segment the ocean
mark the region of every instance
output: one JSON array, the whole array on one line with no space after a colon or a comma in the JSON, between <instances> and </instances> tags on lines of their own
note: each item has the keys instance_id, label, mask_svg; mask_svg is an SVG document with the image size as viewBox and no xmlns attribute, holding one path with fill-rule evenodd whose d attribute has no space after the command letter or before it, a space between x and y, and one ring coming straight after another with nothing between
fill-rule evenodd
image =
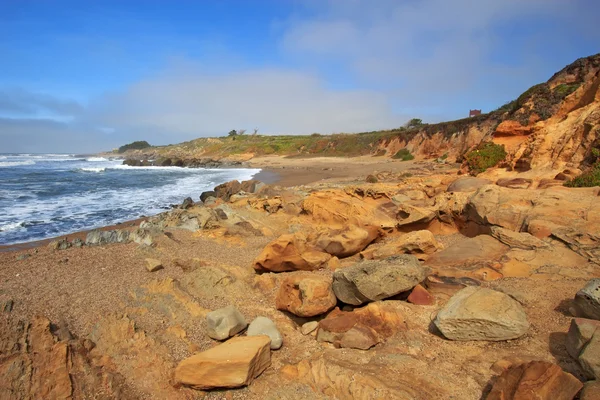
<instances>
[{"instance_id":1,"label":"ocean","mask_svg":"<svg viewBox=\"0 0 600 400\"><path fill-rule=\"evenodd\" d=\"M246 180L258 173L260 169L212 169L169 167L132 167L121 165L121 160L63 154L0 154L0 245L22 243L44 239L118 223L144 216L151 216L169 209L171 204L180 204L187 196L199 202L199 195L219 184L235 179Z\"/></svg>"}]
</instances>

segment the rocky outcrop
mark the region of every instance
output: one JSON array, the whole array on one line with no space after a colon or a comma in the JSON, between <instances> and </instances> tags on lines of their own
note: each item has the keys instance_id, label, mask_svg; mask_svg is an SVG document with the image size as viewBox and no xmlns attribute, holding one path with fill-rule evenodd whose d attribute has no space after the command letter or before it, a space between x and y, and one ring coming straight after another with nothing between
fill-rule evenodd
<instances>
[{"instance_id":1,"label":"rocky outcrop","mask_svg":"<svg viewBox=\"0 0 600 400\"><path fill-rule=\"evenodd\" d=\"M276 309L288 311L300 317L310 317L319 315L325 313L333 308L336 304L336 298L332 289L332 279L326 276L316 275L297 274L283 278L276 299Z\"/></svg>"},{"instance_id":2,"label":"rocky outcrop","mask_svg":"<svg viewBox=\"0 0 600 400\"><path fill-rule=\"evenodd\" d=\"M495 382L490 392L485 399L488 400L524 400L528 399L551 400L572 400L583 386L581 382L572 375L563 371L558 365L543 361L532 361L532 362L515 365L506 370Z\"/></svg>"},{"instance_id":3,"label":"rocky outcrop","mask_svg":"<svg viewBox=\"0 0 600 400\"><path fill-rule=\"evenodd\" d=\"M269 336L251 336L249 337L237 337L215 347L181 361L175 371L175 380L179 383L198 389L233 388L245 386L249 384L271 364L270 341Z\"/></svg>"},{"instance_id":4,"label":"rocky outcrop","mask_svg":"<svg viewBox=\"0 0 600 400\"><path fill-rule=\"evenodd\" d=\"M416 257L409 255L399 255L382 260L362 261L349 267L338 270L334 273L333 284L333 289L337 298L346 304L359 305L371 301L382 300L411 289L426 278L428 270L422 267Z\"/></svg>"},{"instance_id":5,"label":"rocky outcrop","mask_svg":"<svg viewBox=\"0 0 600 400\"><path fill-rule=\"evenodd\" d=\"M369 226L362 228L355 226L350 227L325 231L319 234L314 241L314 247L328 254L342 258L353 255L361 251L380 235L377 227Z\"/></svg>"},{"instance_id":6,"label":"rocky outcrop","mask_svg":"<svg viewBox=\"0 0 600 400\"><path fill-rule=\"evenodd\" d=\"M86 237L85 244L89 246L96 245L103 245L115 243L127 243L129 240L129 231L123 230L113 230L103 231L95 230L88 233Z\"/></svg>"},{"instance_id":7,"label":"rocky outcrop","mask_svg":"<svg viewBox=\"0 0 600 400\"><path fill-rule=\"evenodd\" d=\"M500 341L518 338L526 334L529 328L527 317L520 304L508 295L497 291L479 287L468 287L456 293L440 311L434 321L436 326L446 338L453 340L477 340Z\"/></svg>"}]
</instances>

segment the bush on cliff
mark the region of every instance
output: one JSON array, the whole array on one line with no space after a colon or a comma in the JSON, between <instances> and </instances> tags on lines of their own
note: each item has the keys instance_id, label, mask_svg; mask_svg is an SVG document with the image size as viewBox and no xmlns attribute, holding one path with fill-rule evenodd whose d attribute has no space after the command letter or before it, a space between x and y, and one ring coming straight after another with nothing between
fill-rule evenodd
<instances>
[{"instance_id":1,"label":"bush on cliff","mask_svg":"<svg viewBox=\"0 0 600 400\"><path fill-rule=\"evenodd\" d=\"M594 148L592 150L592 155L597 159L593 165L590 169L579 176L573 179L566 182L563 186L572 187L591 187L600 186L600 149Z\"/></svg>"},{"instance_id":2,"label":"bush on cliff","mask_svg":"<svg viewBox=\"0 0 600 400\"><path fill-rule=\"evenodd\" d=\"M406 161L412 160L415 158L414 157L410 152L408 149L404 148L402 149L401 149L391 158L397 159L401 159L399 160Z\"/></svg>"},{"instance_id":3,"label":"bush on cliff","mask_svg":"<svg viewBox=\"0 0 600 400\"><path fill-rule=\"evenodd\" d=\"M147 148L152 146L146 141L136 141L129 144L119 147L118 152L119 153L123 153L129 150L135 150Z\"/></svg>"},{"instance_id":4,"label":"bush on cliff","mask_svg":"<svg viewBox=\"0 0 600 400\"><path fill-rule=\"evenodd\" d=\"M503 145L495 144L491 142L487 142L481 144L478 148L466 154L465 159L471 171L478 173L484 172L488 168L494 167L505 158L507 154Z\"/></svg>"}]
</instances>

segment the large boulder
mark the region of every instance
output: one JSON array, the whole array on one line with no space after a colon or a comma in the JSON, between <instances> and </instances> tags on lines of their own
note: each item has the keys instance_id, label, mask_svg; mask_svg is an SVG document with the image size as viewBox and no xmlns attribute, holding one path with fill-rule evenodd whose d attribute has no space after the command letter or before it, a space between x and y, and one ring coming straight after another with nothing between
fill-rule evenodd
<instances>
[{"instance_id":1,"label":"large boulder","mask_svg":"<svg viewBox=\"0 0 600 400\"><path fill-rule=\"evenodd\" d=\"M264 335L268 336L271 340L270 349L275 350L281 348L283 341L282 336L274 322L270 319L265 317L260 316L256 318L249 324L247 332L247 336L259 336Z\"/></svg>"},{"instance_id":2,"label":"large boulder","mask_svg":"<svg viewBox=\"0 0 600 400\"><path fill-rule=\"evenodd\" d=\"M324 319L318 323L317 341L329 342L339 347L346 348L356 348L364 351L400 331L406 329L406 323L404 317L392 307L384 303L376 302L349 312L341 311L337 309L333 311Z\"/></svg>"},{"instance_id":3,"label":"large boulder","mask_svg":"<svg viewBox=\"0 0 600 400\"><path fill-rule=\"evenodd\" d=\"M336 304L336 298L332 289L332 282L331 278L320 275L312 275L301 274L286 277L281 283L276 299L276 309L288 311L300 317L310 317L322 314L332 309Z\"/></svg>"},{"instance_id":4,"label":"large boulder","mask_svg":"<svg viewBox=\"0 0 600 400\"><path fill-rule=\"evenodd\" d=\"M573 358L578 359L582 350L592 338L597 330L600 332L600 321L580 318L571 319L571 322L565 344L567 351Z\"/></svg>"},{"instance_id":5,"label":"large boulder","mask_svg":"<svg viewBox=\"0 0 600 400\"><path fill-rule=\"evenodd\" d=\"M254 261L254 269L259 271L279 272L301 270L307 270L309 271L323 268L332 257L328 253L314 249L307 241L306 236L299 232L292 234L285 234L268 244Z\"/></svg>"},{"instance_id":6,"label":"large boulder","mask_svg":"<svg viewBox=\"0 0 600 400\"><path fill-rule=\"evenodd\" d=\"M216 192L214 191L204 191L206 192L202 192L200 196L200 200L204 203L208 198L212 197L216 198L217 196Z\"/></svg>"},{"instance_id":7,"label":"large boulder","mask_svg":"<svg viewBox=\"0 0 600 400\"><path fill-rule=\"evenodd\" d=\"M562 370L558 365L544 361L532 361L532 362L513 365L500 375L494 384L491 390L485 399L488 400L525 400L529 399L544 400L572 400L583 386L581 382L572 375Z\"/></svg>"},{"instance_id":8,"label":"large boulder","mask_svg":"<svg viewBox=\"0 0 600 400\"><path fill-rule=\"evenodd\" d=\"M490 180L474 177L468 176L460 177L450 184L447 189L447 192L473 192L485 185L491 184Z\"/></svg>"},{"instance_id":9,"label":"large boulder","mask_svg":"<svg viewBox=\"0 0 600 400\"><path fill-rule=\"evenodd\" d=\"M348 227L339 229L327 229L326 231L319 233L314 242L316 248L331 255L342 258L354 255L361 251L380 235L378 227L368 226L363 228L355 226Z\"/></svg>"},{"instance_id":10,"label":"large boulder","mask_svg":"<svg viewBox=\"0 0 600 400\"><path fill-rule=\"evenodd\" d=\"M199 389L228 388L234 388L248 385L269 366L271 361L270 346L270 337L262 335L262 336L237 337L215 347L181 361L176 368L175 373L176 382Z\"/></svg>"},{"instance_id":11,"label":"large boulder","mask_svg":"<svg viewBox=\"0 0 600 400\"><path fill-rule=\"evenodd\" d=\"M600 278L590 280L581 290L576 293L575 299L575 303L578 312L581 316L592 319L600 320Z\"/></svg>"},{"instance_id":12,"label":"large boulder","mask_svg":"<svg viewBox=\"0 0 600 400\"><path fill-rule=\"evenodd\" d=\"M600 334L597 330L589 341L583 348L579 356L579 362L584 372L589 379L600 379Z\"/></svg>"},{"instance_id":13,"label":"large boulder","mask_svg":"<svg viewBox=\"0 0 600 400\"><path fill-rule=\"evenodd\" d=\"M123 230L109 230L107 231L93 230L86 235L86 239L85 244L89 246L92 245L102 245L116 243L125 243L129 242L129 231Z\"/></svg>"},{"instance_id":14,"label":"large boulder","mask_svg":"<svg viewBox=\"0 0 600 400\"><path fill-rule=\"evenodd\" d=\"M337 298L346 304L359 305L371 301L375 301L391 297L399 293L410 290L425 279L428 270L421 266L417 258L410 255L400 255L381 260L371 260L359 262L349 267L337 270L334 274L333 289Z\"/></svg>"},{"instance_id":15,"label":"large boulder","mask_svg":"<svg viewBox=\"0 0 600 400\"><path fill-rule=\"evenodd\" d=\"M436 326L446 338L453 340L476 340L499 341L518 338L526 334L529 328L529 323L526 315L520 304L509 296L503 293L482 287L468 287L456 293L440 311L434 321Z\"/></svg>"},{"instance_id":16,"label":"large boulder","mask_svg":"<svg viewBox=\"0 0 600 400\"><path fill-rule=\"evenodd\" d=\"M216 193L216 197L221 199L225 201L229 201L230 197L235 194L236 194L242 190L241 187L242 187L240 181L234 180L219 185L214 188L214 192Z\"/></svg>"},{"instance_id":17,"label":"large boulder","mask_svg":"<svg viewBox=\"0 0 600 400\"><path fill-rule=\"evenodd\" d=\"M207 329L207 334L212 338L218 340L224 340L238 333L247 327L248 325L243 315L232 305L210 312L206 315Z\"/></svg>"}]
</instances>

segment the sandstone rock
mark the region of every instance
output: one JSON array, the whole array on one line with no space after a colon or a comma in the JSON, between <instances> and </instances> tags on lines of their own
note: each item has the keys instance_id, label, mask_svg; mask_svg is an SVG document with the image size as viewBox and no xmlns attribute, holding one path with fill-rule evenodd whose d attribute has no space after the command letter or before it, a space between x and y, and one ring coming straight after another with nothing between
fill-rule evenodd
<instances>
[{"instance_id":1,"label":"sandstone rock","mask_svg":"<svg viewBox=\"0 0 600 400\"><path fill-rule=\"evenodd\" d=\"M236 194L241 190L241 185L239 181L233 180L234 181L227 182L217 186L214 189L217 198L219 198L225 201L229 201L231 195Z\"/></svg>"},{"instance_id":2,"label":"sandstone rock","mask_svg":"<svg viewBox=\"0 0 600 400\"><path fill-rule=\"evenodd\" d=\"M276 299L276 307L280 310L285 310L301 317L310 317L322 314L332 309L336 304L336 298L332 289L332 279L321 275L308 275L302 274L285 277L281 283Z\"/></svg>"},{"instance_id":3,"label":"sandstone rock","mask_svg":"<svg viewBox=\"0 0 600 400\"><path fill-rule=\"evenodd\" d=\"M599 330L597 330L587 344L583 348L579 356L579 362L584 372L589 379L600 379L600 335Z\"/></svg>"},{"instance_id":4,"label":"sandstone rock","mask_svg":"<svg viewBox=\"0 0 600 400\"><path fill-rule=\"evenodd\" d=\"M453 340L480 340L497 341L513 339L523 336L529 328L527 317L520 304L509 296L503 293L480 287L467 287L454 295L438 314L434 322L437 327L446 338Z\"/></svg>"},{"instance_id":5,"label":"sandstone rock","mask_svg":"<svg viewBox=\"0 0 600 400\"><path fill-rule=\"evenodd\" d=\"M396 215L397 223L398 227L402 227L414 224L423 224L429 222L435 218L435 213L433 210L422 208L417 207L404 203L398 205L398 211Z\"/></svg>"},{"instance_id":6,"label":"sandstone rock","mask_svg":"<svg viewBox=\"0 0 600 400\"><path fill-rule=\"evenodd\" d=\"M242 314L232 305L210 312L206 315L207 331L208 336L217 340L224 340L238 333L247 327L248 324Z\"/></svg>"},{"instance_id":7,"label":"sandstone rock","mask_svg":"<svg viewBox=\"0 0 600 400\"><path fill-rule=\"evenodd\" d=\"M307 335L311 333L317 329L318 325L318 321L311 321L304 323L301 327L301 332L303 335Z\"/></svg>"},{"instance_id":8,"label":"sandstone rock","mask_svg":"<svg viewBox=\"0 0 600 400\"><path fill-rule=\"evenodd\" d=\"M368 227L362 228L355 226L351 226L341 229L329 229L319 234L314 240L315 248L331 255L341 258L353 255L361 251L380 235L377 227Z\"/></svg>"},{"instance_id":9,"label":"sandstone rock","mask_svg":"<svg viewBox=\"0 0 600 400\"><path fill-rule=\"evenodd\" d=\"M578 359L582 350L591 339L596 331L600 331L600 321L580 318L576 318L571 320L570 328L569 329L566 340L565 345L568 352L573 358Z\"/></svg>"},{"instance_id":10,"label":"sandstone rock","mask_svg":"<svg viewBox=\"0 0 600 400\"><path fill-rule=\"evenodd\" d=\"M253 180L242 181L240 186L240 190L247 193L256 193L257 189L257 185L260 189L262 182L258 180L252 179Z\"/></svg>"},{"instance_id":11,"label":"sandstone rock","mask_svg":"<svg viewBox=\"0 0 600 400\"><path fill-rule=\"evenodd\" d=\"M535 250L533 249L548 247L546 243L528 233L522 232L516 232L497 226L491 226L491 235L503 243L512 248L517 248L527 250Z\"/></svg>"},{"instance_id":12,"label":"sandstone rock","mask_svg":"<svg viewBox=\"0 0 600 400\"><path fill-rule=\"evenodd\" d=\"M407 301L413 304L418 305L431 305L435 303L434 297L422 286L418 283L413 289L407 299Z\"/></svg>"},{"instance_id":13,"label":"sandstone rock","mask_svg":"<svg viewBox=\"0 0 600 400\"><path fill-rule=\"evenodd\" d=\"M268 336L271 340L270 348L274 351L282 347L283 341L282 336L274 322L270 319L265 317L260 316L256 318L249 324L247 332L247 336L257 336L264 335Z\"/></svg>"},{"instance_id":14,"label":"sandstone rock","mask_svg":"<svg viewBox=\"0 0 600 400\"><path fill-rule=\"evenodd\" d=\"M600 320L600 279L598 278L589 281L582 289L578 291L575 297L575 304L580 314L585 317L597 320Z\"/></svg>"},{"instance_id":15,"label":"sandstone rock","mask_svg":"<svg viewBox=\"0 0 600 400\"><path fill-rule=\"evenodd\" d=\"M504 178L497 180L496 185L503 187L514 189L528 189L532 183L532 179L516 178Z\"/></svg>"},{"instance_id":16,"label":"sandstone rock","mask_svg":"<svg viewBox=\"0 0 600 400\"><path fill-rule=\"evenodd\" d=\"M446 191L449 192L473 192L483 186L491 183L489 180L475 177L468 176L464 176L457 179L449 185Z\"/></svg>"},{"instance_id":17,"label":"sandstone rock","mask_svg":"<svg viewBox=\"0 0 600 400\"><path fill-rule=\"evenodd\" d=\"M560 227L552 230L552 234L553 238L560 240L568 246L572 250L591 261L597 264L600 264L600 234L580 229L569 227Z\"/></svg>"},{"instance_id":18,"label":"sandstone rock","mask_svg":"<svg viewBox=\"0 0 600 400\"><path fill-rule=\"evenodd\" d=\"M180 207L182 209L186 209L191 208L194 204L194 202L191 197L186 197L188 198L185 198Z\"/></svg>"},{"instance_id":19,"label":"sandstone rock","mask_svg":"<svg viewBox=\"0 0 600 400\"><path fill-rule=\"evenodd\" d=\"M420 230L407 233L397 239L389 241L383 245L375 247L371 246L360 254L364 259L381 259L400 254L412 254L421 259L426 259L428 255L440 250L442 247L437 241L432 233L427 230Z\"/></svg>"},{"instance_id":20,"label":"sandstone rock","mask_svg":"<svg viewBox=\"0 0 600 400\"><path fill-rule=\"evenodd\" d=\"M115 230L103 231L95 230L88 233L85 240L86 245L102 245L116 243L125 243L129 241L129 232L124 230Z\"/></svg>"},{"instance_id":21,"label":"sandstone rock","mask_svg":"<svg viewBox=\"0 0 600 400\"><path fill-rule=\"evenodd\" d=\"M600 380L595 380L593 381L589 381L585 383L581 392L580 391L579 400L600 400Z\"/></svg>"},{"instance_id":22,"label":"sandstone rock","mask_svg":"<svg viewBox=\"0 0 600 400\"><path fill-rule=\"evenodd\" d=\"M234 388L248 385L270 365L270 338L267 336L236 337L213 348L188 358L180 362L175 371L175 380L179 383L199 389L228 388Z\"/></svg>"},{"instance_id":23,"label":"sandstone rock","mask_svg":"<svg viewBox=\"0 0 600 400\"><path fill-rule=\"evenodd\" d=\"M555 364L544 361L533 361L531 362L512 366L499 377L494 384L489 394L487 395L486 400L525 400L529 399L550 400L572 400L583 386L579 380L572 375L563 371L560 367Z\"/></svg>"},{"instance_id":24,"label":"sandstone rock","mask_svg":"<svg viewBox=\"0 0 600 400\"><path fill-rule=\"evenodd\" d=\"M324 319L318 323L317 340L320 341L330 342L339 347L348 348L355 348L365 350L381 342L401 330L406 329L406 323L403 317L395 310L389 306L381 303L371 303L365 307L348 312L344 311L334 310Z\"/></svg>"},{"instance_id":25,"label":"sandstone rock","mask_svg":"<svg viewBox=\"0 0 600 400\"><path fill-rule=\"evenodd\" d=\"M533 126L529 125L522 125L520 122L511 120L505 120L497 126L493 136L525 136L530 135L533 131Z\"/></svg>"},{"instance_id":26,"label":"sandstone rock","mask_svg":"<svg viewBox=\"0 0 600 400\"><path fill-rule=\"evenodd\" d=\"M205 203L207 199L211 197L216 198L217 196L216 192L214 191L204 191L206 192L202 192L200 196L200 200L204 203Z\"/></svg>"},{"instance_id":27,"label":"sandstone rock","mask_svg":"<svg viewBox=\"0 0 600 400\"><path fill-rule=\"evenodd\" d=\"M338 270L334 273L333 289L337 298L348 304L359 305L369 301L381 300L411 289L426 278L428 270L422 267L416 257L409 255L399 255L382 260L372 261L362 261L349 267Z\"/></svg>"},{"instance_id":28,"label":"sandstone rock","mask_svg":"<svg viewBox=\"0 0 600 400\"><path fill-rule=\"evenodd\" d=\"M492 260L500 259L509 249L508 247L489 235L480 235L472 238L465 238L430 256L424 264L437 267L457 267L464 268L465 265L474 264L481 265L482 262L488 262Z\"/></svg>"},{"instance_id":29,"label":"sandstone rock","mask_svg":"<svg viewBox=\"0 0 600 400\"><path fill-rule=\"evenodd\" d=\"M281 272L299 270L316 270L324 267L332 256L324 252L313 249L307 242L306 237L299 232L293 234L285 234L268 244L254 261L254 269L260 271Z\"/></svg>"},{"instance_id":30,"label":"sandstone rock","mask_svg":"<svg viewBox=\"0 0 600 400\"><path fill-rule=\"evenodd\" d=\"M140 228L133 231L130 235L130 239L134 242L141 245L151 246L154 242L154 238L160 233L157 229L150 229Z\"/></svg>"},{"instance_id":31,"label":"sandstone rock","mask_svg":"<svg viewBox=\"0 0 600 400\"><path fill-rule=\"evenodd\" d=\"M164 268L160 260L149 258L148 258L144 261L146 261L146 269L150 272L154 272Z\"/></svg>"},{"instance_id":32,"label":"sandstone rock","mask_svg":"<svg viewBox=\"0 0 600 400\"><path fill-rule=\"evenodd\" d=\"M428 275L424 282L425 286L430 293L441 294L448 296L452 296L457 292L468 286L480 286L480 282L471 278L465 277L460 278L435 275Z\"/></svg>"}]
</instances>

